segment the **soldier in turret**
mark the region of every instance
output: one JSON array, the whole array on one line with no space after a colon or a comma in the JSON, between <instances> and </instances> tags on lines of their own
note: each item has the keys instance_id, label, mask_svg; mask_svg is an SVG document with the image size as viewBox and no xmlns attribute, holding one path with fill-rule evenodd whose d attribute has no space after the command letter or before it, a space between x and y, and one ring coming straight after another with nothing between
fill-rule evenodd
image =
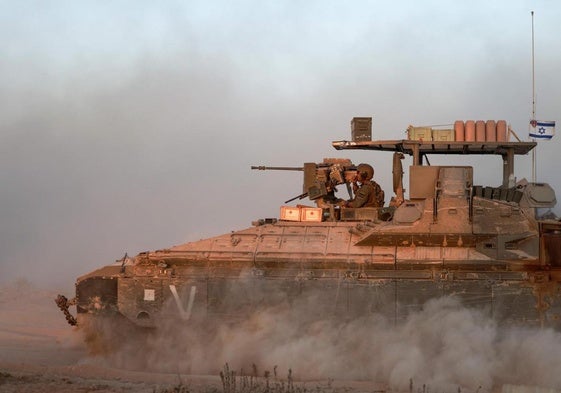
<instances>
[{"instance_id":1,"label":"soldier in turret","mask_svg":"<svg viewBox=\"0 0 561 393\"><path fill-rule=\"evenodd\" d=\"M384 192L379 185L379 184L372 180L374 173L374 168L368 164L362 163L358 165L356 178L353 182L353 189L355 197L350 200L345 202L345 207L357 208L364 207L383 207L384 203Z\"/></svg>"}]
</instances>

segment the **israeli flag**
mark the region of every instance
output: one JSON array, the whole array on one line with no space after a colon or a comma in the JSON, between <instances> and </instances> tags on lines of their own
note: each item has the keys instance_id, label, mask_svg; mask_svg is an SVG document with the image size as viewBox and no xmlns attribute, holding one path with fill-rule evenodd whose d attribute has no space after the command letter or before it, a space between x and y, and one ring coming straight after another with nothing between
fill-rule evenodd
<instances>
[{"instance_id":1,"label":"israeli flag","mask_svg":"<svg viewBox=\"0 0 561 393\"><path fill-rule=\"evenodd\" d=\"M548 140L552 138L555 132L555 121L532 121L531 123L530 134L529 134L531 138L546 139Z\"/></svg>"}]
</instances>

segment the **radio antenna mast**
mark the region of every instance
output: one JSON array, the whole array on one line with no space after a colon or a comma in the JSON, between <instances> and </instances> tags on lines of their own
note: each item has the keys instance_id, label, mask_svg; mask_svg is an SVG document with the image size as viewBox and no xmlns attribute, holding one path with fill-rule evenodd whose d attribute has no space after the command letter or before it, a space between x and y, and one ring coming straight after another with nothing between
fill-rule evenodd
<instances>
[{"instance_id":1,"label":"radio antenna mast","mask_svg":"<svg viewBox=\"0 0 561 393\"><path fill-rule=\"evenodd\" d=\"M530 127L536 127L536 109L535 86L535 72L534 49L534 11L531 11L531 20L532 36L531 45L532 67L532 115L530 123ZM536 148L532 149L532 182L536 183ZM535 140L533 137L532 139L534 142Z\"/></svg>"}]
</instances>

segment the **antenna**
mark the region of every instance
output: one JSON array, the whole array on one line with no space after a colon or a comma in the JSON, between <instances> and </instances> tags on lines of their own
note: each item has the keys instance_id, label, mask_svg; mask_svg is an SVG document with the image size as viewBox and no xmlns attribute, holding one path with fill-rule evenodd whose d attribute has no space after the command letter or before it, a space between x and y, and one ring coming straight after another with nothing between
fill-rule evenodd
<instances>
[{"instance_id":1,"label":"antenna","mask_svg":"<svg viewBox=\"0 0 561 393\"><path fill-rule=\"evenodd\" d=\"M535 86L535 72L534 49L534 11L531 11L531 24L532 34L531 45L532 67L532 115L530 123L531 128L536 126L536 109ZM536 153L537 145L536 148L532 149L532 182L535 183L536 181ZM533 137L531 141L536 141Z\"/></svg>"},{"instance_id":2,"label":"antenna","mask_svg":"<svg viewBox=\"0 0 561 393\"><path fill-rule=\"evenodd\" d=\"M531 18L532 40L531 45L532 67L532 120L535 121L536 119L535 112L536 114L536 110L535 87L535 58L534 53L535 55L534 38L534 11L531 11Z\"/></svg>"}]
</instances>

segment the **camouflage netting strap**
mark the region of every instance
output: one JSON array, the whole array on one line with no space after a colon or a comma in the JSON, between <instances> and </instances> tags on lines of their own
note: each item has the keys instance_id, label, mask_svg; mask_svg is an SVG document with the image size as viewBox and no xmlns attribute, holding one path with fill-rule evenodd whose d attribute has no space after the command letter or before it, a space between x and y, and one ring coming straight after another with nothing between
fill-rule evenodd
<instances>
[{"instance_id":1,"label":"camouflage netting strap","mask_svg":"<svg viewBox=\"0 0 561 393\"><path fill-rule=\"evenodd\" d=\"M67 322L72 326L76 326L77 324L77 320L71 313L70 314L69 307L75 304L75 298L70 301L64 296L59 294L55 300L55 302L57 305L65 315Z\"/></svg>"}]
</instances>

